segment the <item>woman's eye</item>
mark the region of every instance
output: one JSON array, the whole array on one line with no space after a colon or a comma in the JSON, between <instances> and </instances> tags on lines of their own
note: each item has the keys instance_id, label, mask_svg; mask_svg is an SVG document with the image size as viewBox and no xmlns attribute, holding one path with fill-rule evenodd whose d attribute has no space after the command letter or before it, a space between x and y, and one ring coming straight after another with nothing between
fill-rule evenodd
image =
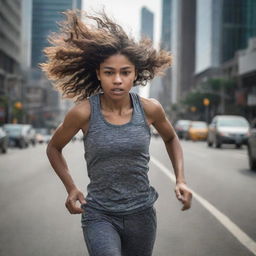
<instances>
[{"instance_id":1,"label":"woman's eye","mask_svg":"<svg viewBox=\"0 0 256 256\"><path fill-rule=\"evenodd\" d=\"M109 71L105 71L104 73L108 75L110 75L114 72Z\"/></svg>"},{"instance_id":2,"label":"woman's eye","mask_svg":"<svg viewBox=\"0 0 256 256\"><path fill-rule=\"evenodd\" d=\"M132 72L128 71L124 71L123 73L124 75L128 75Z\"/></svg>"}]
</instances>

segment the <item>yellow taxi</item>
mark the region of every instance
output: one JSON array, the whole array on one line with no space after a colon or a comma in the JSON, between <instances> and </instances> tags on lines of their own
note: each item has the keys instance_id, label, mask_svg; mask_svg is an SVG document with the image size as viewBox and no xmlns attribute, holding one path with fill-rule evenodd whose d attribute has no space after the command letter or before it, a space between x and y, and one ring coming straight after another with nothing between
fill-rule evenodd
<instances>
[{"instance_id":1,"label":"yellow taxi","mask_svg":"<svg viewBox=\"0 0 256 256\"><path fill-rule=\"evenodd\" d=\"M188 131L188 135L187 133L188 138L194 141L201 140L206 140L208 135L208 126L206 122L200 121L192 121L190 124Z\"/></svg>"}]
</instances>

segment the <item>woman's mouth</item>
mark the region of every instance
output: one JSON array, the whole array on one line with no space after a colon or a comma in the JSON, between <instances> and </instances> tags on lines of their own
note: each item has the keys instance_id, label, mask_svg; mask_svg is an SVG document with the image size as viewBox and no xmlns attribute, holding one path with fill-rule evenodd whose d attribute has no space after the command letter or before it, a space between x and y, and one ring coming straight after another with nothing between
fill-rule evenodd
<instances>
[{"instance_id":1,"label":"woman's mouth","mask_svg":"<svg viewBox=\"0 0 256 256\"><path fill-rule=\"evenodd\" d=\"M117 88L113 88L115 89L111 89L111 92L114 94L118 94L116 95L121 94L125 91L123 89Z\"/></svg>"}]
</instances>

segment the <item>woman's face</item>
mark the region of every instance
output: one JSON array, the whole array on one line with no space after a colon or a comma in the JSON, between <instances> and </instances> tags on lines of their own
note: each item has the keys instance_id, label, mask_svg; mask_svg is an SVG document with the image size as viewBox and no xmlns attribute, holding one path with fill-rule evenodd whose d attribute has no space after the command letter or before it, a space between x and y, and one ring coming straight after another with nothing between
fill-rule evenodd
<instances>
[{"instance_id":1,"label":"woman's face","mask_svg":"<svg viewBox=\"0 0 256 256\"><path fill-rule=\"evenodd\" d=\"M99 70L96 71L98 79L100 80L103 91L108 95L112 97L119 97L126 96L132 88L133 84L136 79L136 75L135 66L125 55L120 54L116 54L109 57L103 62L100 65Z\"/></svg>"}]
</instances>

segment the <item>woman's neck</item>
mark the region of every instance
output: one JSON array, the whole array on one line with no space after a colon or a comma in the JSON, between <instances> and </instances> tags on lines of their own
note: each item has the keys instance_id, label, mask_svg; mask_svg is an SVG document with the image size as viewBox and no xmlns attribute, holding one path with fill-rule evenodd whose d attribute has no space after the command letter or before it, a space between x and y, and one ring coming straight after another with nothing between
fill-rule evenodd
<instances>
[{"instance_id":1,"label":"woman's neck","mask_svg":"<svg viewBox=\"0 0 256 256\"><path fill-rule=\"evenodd\" d=\"M127 97L115 100L112 99L105 94L103 92L100 97L100 101L101 109L108 112L117 112L120 114L125 111L130 109L132 107L132 103L130 98L130 94L127 95Z\"/></svg>"}]
</instances>

